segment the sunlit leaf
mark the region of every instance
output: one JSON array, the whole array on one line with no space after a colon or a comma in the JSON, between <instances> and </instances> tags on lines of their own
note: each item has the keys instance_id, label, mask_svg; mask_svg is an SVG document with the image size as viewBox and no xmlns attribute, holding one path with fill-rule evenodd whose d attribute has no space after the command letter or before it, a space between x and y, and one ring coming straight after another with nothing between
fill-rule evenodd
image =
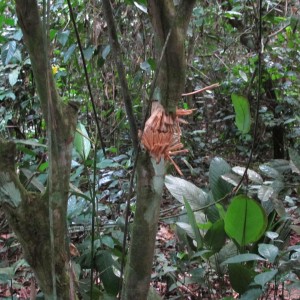
<instances>
[{"instance_id":1,"label":"sunlit leaf","mask_svg":"<svg viewBox=\"0 0 300 300\"><path fill-rule=\"evenodd\" d=\"M136 1L134 1L134 4L138 9L147 14L148 13L147 8L147 6L143 4L141 4Z\"/></svg>"},{"instance_id":2,"label":"sunlit leaf","mask_svg":"<svg viewBox=\"0 0 300 300\"><path fill-rule=\"evenodd\" d=\"M225 230L228 235L232 238L241 246L257 241L263 234L267 226L267 218L265 213L262 207L254 200L243 195L238 195L232 199L225 216Z\"/></svg>"},{"instance_id":3,"label":"sunlit leaf","mask_svg":"<svg viewBox=\"0 0 300 300\"><path fill-rule=\"evenodd\" d=\"M91 148L91 143L87 132L85 126L81 123L80 122L77 126L77 127L74 140L74 146L76 150L83 159L86 160L90 152Z\"/></svg>"},{"instance_id":4,"label":"sunlit leaf","mask_svg":"<svg viewBox=\"0 0 300 300\"><path fill-rule=\"evenodd\" d=\"M16 68L12 70L9 74L9 82L11 86L13 86L17 83L19 74L20 72L20 68Z\"/></svg>"},{"instance_id":5,"label":"sunlit leaf","mask_svg":"<svg viewBox=\"0 0 300 300\"><path fill-rule=\"evenodd\" d=\"M7 65L10 62L14 55L17 48L17 46L16 41L9 41L8 43L3 46L2 45L1 52L1 57L3 65Z\"/></svg>"},{"instance_id":6,"label":"sunlit leaf","mask_svg":"<svg viewBox=\"0 0 300 300\"><path fill-rule=\"evenodd\" d=\"M263 182L262 176L253 170L249 169L247 171L247 178L256 183L262 184ZM234 172L242 177L246 169L245 167L244 167L237 166L232 168L233 172Z\"/></svg>"},{"instance_id":7,"label":"sunlit leaf","mask_svg":"<svg viewBox=\"0 0 300 300\"><path fill-rule=\"evenodd\" d=\"M165 184L167 188L174 198L176 198L180 203L184 204L184 198L188 202L192 209L198 209L208 204L209 202L207 195L204 191L199 188L192 183L186 180L176 177L169 175L167 175L165 179Z\"/></svg>"},{"instance_id":8,"label":"sunlit leaf","mask_svg":"<svg viewBox=\"0 0 300 300\"><path fill-rule=\"evenodd\" d=\"M267 186L263 185L259 188L257 195L260 200L264 202L269 200L272 196L274 194L274 190L271 186Z\"/></svg>"},{"instance_id":9,"label":"sunlit leaf","mask_svg":"<svg viewBox=\"0 0 300 300\"><path fill-rule=\"evenodd\" d=\"M248 82L248 79L246 73L241 70L239 70L239 74L244 81L247 82Z\"/></svg>"},{"instance_id":10,"label":"sunlit leaf","mask_svg":"<svg viewBox=\"0 0 300 300\"><path fill-rule=\"evenodd\" d=\"M250 130L251 124L251 120L250 107L248 99L242 96L236 94L232 94L231 97L235 112L235 122L238 129L244 134L248 133Z\"/></svg>"}]
</instances>

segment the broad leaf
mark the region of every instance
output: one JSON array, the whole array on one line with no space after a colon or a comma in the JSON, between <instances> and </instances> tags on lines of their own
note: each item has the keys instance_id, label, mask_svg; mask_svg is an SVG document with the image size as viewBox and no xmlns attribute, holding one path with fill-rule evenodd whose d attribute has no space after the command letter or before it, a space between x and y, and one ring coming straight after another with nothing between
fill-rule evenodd
<instances>
[{"instance_id":1,"label":"broad leaf","mask_svg":"<svg viewBox=\"0 0 300 300\"><path fill-rule=\"evenodd\" d=\"M202 190L193 184L183 179L169 175L167 175L165 179L165 184L167 188L174 198L176 198L180 203L184 204L184 199L187 201L193 210L201 208L209 204L209 201L206 193Z\"/></svg>"},{"instance_id":2,"label":"broad leaf","mask_svg":"<svg viewBox=\"0 0 300 300\"><path fill-rule=\"evenodd\" d=\"M263 183L263 180L261 176L256 172L254 170L248 169L247 172L247 177L252 181L256 183L261 184ZM232 168L232 171L241 176L243 176L244 173L246 169L245 167L244 167L237 166Z\"/></svg>"},{"instance_id":3,"label":"broad leaf","mask_svg":"<svg viewBox=\"0 0 300 300\"><path fill-rule=\"evenodd\" d=\"M209 173L209 180L210 188L211 188L214 200L216 201L222 198L229 193L230 193L233 187L230 183L226 182L222 179L222 176L231 172L231 168L229 164L223 159L219 157L214 157L210 164Z\"/></svg>"},{"instance_id":4,"label":"broad leaf","mask_svg":"<svg viewBox=\"0 0 300 300\"><path fill-rule=\"evenodd\" d=\"M236 125L240 131L244 134L248 133L250 130L251 124L251 120L250 107L248 99L242 96L236 94L232 94L231 97L235 112L235 121Z\"/></svg>"},{"instance_id":5,"label":"broad leaf","mask_svg":"<svg viewBox=\"0 0 300 300\"><path fill-rule=\"evenodd\" d=\"M68 40L70 34L70 30L64 30L66 31L58 32L57 35L57 39L62 46L66 46L65 45Z\"/></svg>"},{"instance_id":6,"label":"broad leaf","mask_svg":"<svg viewBox=\"0 0 300 300\"><path fill-rule=\"evenodd\" d=\"M19 67L14 69L9 73L9 82L11 86L13 86L17 83L19 74L20 73L20 69Z\"/></svg>"},{"instance_id":7,"label":"broad leaf","mask_svg":"<svg viewBox=\"0 0 300 300\"><path fill-rule=\"evenodd\" d=\"M263 235L267 226L267 218L263 209L257 202L243 195L238 195L232 199L225 216L225 230L228 235L232 238L241 246L243 246L256 241Z\"/></svg>"},{"instance_id":8,"label":"broad leaf","mask_svg":"<svg viewBox=\"0 0 300 300\"><path fill-rule=\"evenodd\" d=\"M9 41L8 43L3 46L2 45L1 52L1 56L2 62L4 66L10 63L11 60L14 56L15 52L17 48L17 46L16 41Z\"/></svg>"},{"instance_id":9,"label":"broad leaf","mask_svg":"<svg viewBox=\"0 0 300 300\"><path fill-rule=\"evenodd\" d=\"M76 47L76 44L72 44L65 53L64 56L64 63L66 63L70 58L74 51Z\"/></svg>"},{"instance_id":10,"label":"broad leaf","mask_svg":"<svg viewBox=\"0 0 300 300\"><path fill-rule=\"evenodd\" d=\"M82 159L86 160L90 152L91 147L91 143L87 132L85 126L81 123L80 122L77 126L77 127L74 140L74 146L76 150L82 158Z\"/></svg>"},{"instance_id":11,"label":"broad leaf","mask_svg":"<svg viewBox=\"0 0 300 300\"><path fill-rule=\"evenodd\" d=\"M269 200L272 196L274 193L274 191L272 187L271 186L267 186L263 185L259 188L257 195L260 200L264 202Z\"/></svg>"},{"instance_id":12,"label":"broad leaf","mask_svg":"<svg viewBox=\"0 0 300 300\"><path fill-rule=\"evenodd\" d=\"M273 270L261 273L255 276L254 280L255 282L256 283L262 286L262 287L267 283L272 280L277 273L279 271L276 269L274 270Z\"/></svg>"},{"instance_id":13,"label":"broad leaf","mask_svg":"<svg viewBox=\"0 0 300 300\"><path fill-rule=\"evenodd\" d=\"M212 225L212 226L208 231L204 237L204 241L208 248L213 250L214 254L215 253L219 252L222 247L224 246L226 238L226 234L224 228L224 220L220 219Z\"/></svg>"},{"instance_id":14,"label":"broad leaf","mask_svg":"<svg viewBox=\"0 0 300 300\"><path fill-rule=\"evenodd\" d=\"M273 264L278 254L279 250L277 246L270 244L259 244L258 250L259 254L266 258L267 259Z\"/></svg>"},{"instance_id":15,"label":"broad leaf","mask_svg":"<svg viewBox=\"0 0 300 300\"><path fill-rule=\"evenodd\" d=\"M95 261L95 265L96 269L99 273L105 289L107 293L111 294L112 295L117 295L117 294L119 290L119 286L120 278L116 276L114 271L115 265L116 264L112 257L111 253L109 251L101 250L96 254Z\"/></svg>"},{"instance_id":16,"label":"broad leaf","mask_svg":"<svg viewBox=\"0 0 300 300\"><path fill-rule=\"evenodd\" d=\"M253 278L253 274L251 270L245 266L240 264L230 264L228 267L229 277L232 288L237 292L241 294L247 291L247 289Z\"/></svg>"}]
</instances>

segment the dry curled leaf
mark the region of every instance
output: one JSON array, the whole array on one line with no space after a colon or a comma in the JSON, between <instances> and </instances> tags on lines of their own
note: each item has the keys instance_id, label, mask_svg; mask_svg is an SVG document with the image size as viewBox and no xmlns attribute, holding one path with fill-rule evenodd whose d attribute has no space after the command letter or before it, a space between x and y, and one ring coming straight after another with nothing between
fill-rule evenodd
<instances>
[{"instance_id":1,"label":"dry curled leaf","mask_svg":"<svg viewBox=\"0 0 300 300\"><path fill-rule=\"evenodd\" d=\"M144 130L140 137L143 147L148 151L158 164L162 158L168 160L172 163L179 174L182 175L182 173L178 165L174 161L171 157L175 155L188 152L188 150L182 148L184 147L180 140L181 136L181 130L179 124L187 122L182 119L178 117L185 116L191 114L194 110L177 109L175 116L167 115L162 105L156 101L152 103L151 115L147 121L146 121Z\"/></svg>"}]
</instances>

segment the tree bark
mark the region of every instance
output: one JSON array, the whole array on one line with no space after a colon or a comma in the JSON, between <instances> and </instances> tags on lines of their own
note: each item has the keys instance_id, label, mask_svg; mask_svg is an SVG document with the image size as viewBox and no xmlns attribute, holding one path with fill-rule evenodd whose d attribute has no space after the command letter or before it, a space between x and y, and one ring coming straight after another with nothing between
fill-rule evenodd
<instances>
[{"instance_id":1,"label":"tree bark","mask_svg":"<svg viewBox=\"0 0 300 300\"><path fill-rule=\"evenodd\" d=\"M21 244L24 252L24 256L32 268L46 299L74 299L74 295L70 294L70 275L69 244L67 240L67 225L66 221L71 161L72 142L76 126L78 105L73 103L64 104L58 95L51 69L47 59L48 53L44 30L40 18L38 5L36 0L16 0L16 8L19 24L22 30L25 44L28 50L42 110L47 126L49 167L47 188L45 194L40 194L27 191L20 182L15 172L15 143L0 140L0 202L7 216L9 223Z\"/></svg>"},{"instance_id":2,"label":"tree bark","mask_svg":"<svg viewBox=\"0 0 300 300\"><path fill-rule=\"evenodd\" d=\"M132 231L128 262L127 262L122 292L122 300L128 300L137 299L142 300L147 299L150 283L155 244L160 208L160 204L164 185L165 167L165 163L162 159L158 165L149 154L142 151L138 157L137 168L137 199L135 216ZM167 36L171 30L171 34L161 64L157 81L156 92L157 98L151 100L157 100L163 105L165 110L168 114L175 115L176 107L179 100L184 89L185 79L185 67L186 69L184 42L185 40L187 27L190 19L195 0L183 0L177 8L171 0L148 0L148 7L149 14L154 31L156 43L156 60L158 61L165 43Z\"/></svg>"}]
</instances>

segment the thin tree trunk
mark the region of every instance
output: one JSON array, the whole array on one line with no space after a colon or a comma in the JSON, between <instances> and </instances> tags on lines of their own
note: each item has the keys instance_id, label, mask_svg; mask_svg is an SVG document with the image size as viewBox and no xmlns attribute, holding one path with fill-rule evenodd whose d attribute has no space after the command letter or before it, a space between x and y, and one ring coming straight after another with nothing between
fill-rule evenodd
<instances>
[{"instance_id":1,"label":"thin tree trunk","mask_svg":"<svg viewBox=\"0 0 300 300\"><path fill-rule=\"evenodd\" d=\"M51 68L48 63L48 55L45 34L40 18L38 5L36 0L16 0L16 8L19 24L22 30L25 44L29 52L31 63L43 114L47 125L49 167L47 188L45 194L40 194L27 191L20 182L15 172L14 156L15 150L15 143L0 140L0 202L6 214L10 225L13 229L24 250L24 256L32 268L46 299L71 299L75 298L70 293L70 275L69 244L67 240L67 227L66 221L71 159L72 143L76 125L78 105L74 103L64 104L59 97L55 85Z\"/></svg>"},{"instance_id":2,"label":"thin tree trunk","mask_svg":"<svg viewBox=\"0 0 300 300\"><path fill-rule=\"evenodd\" d=\"M160 204L164 185L165 167L165 163L162 159L159 164L146 153L143 150L138 159L137 170L137 202L135 216L132 230L129 256L126 268L122 292L122 300L129 300L136 299L143 300L147 299L150 283L158 222L160 209ZM148 9L155 36L156 44L156 49L155 49L157 61L161 55L166 39L171 30L171 34L161 64L156 89L157 99L149 99L152 100L158 100L163 105L166 112L174 116L178 100L179 100L184 89L185 77L185 59L184 42L187 28L194 4L196 0L183 0L179 6L175 7L173 0L148 0Z\"/></svg>"}]
</instances>

